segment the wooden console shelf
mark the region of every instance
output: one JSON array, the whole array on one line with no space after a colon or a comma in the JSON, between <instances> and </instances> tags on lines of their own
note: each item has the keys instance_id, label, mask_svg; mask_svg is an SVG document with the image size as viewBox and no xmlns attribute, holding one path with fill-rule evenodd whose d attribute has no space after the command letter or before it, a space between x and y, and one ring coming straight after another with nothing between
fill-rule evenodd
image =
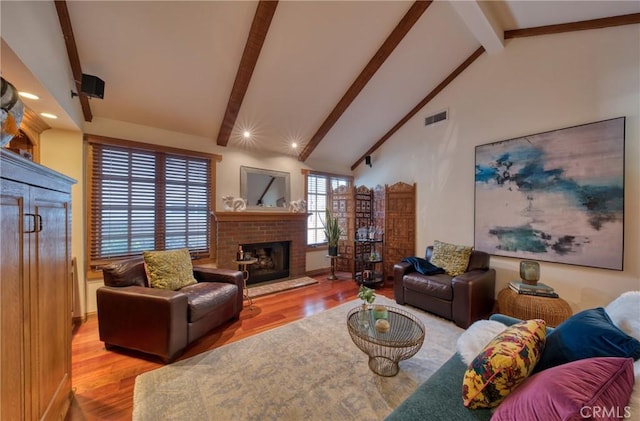
<instances>
[{"instance_id":1,"label":"wooden console shelf","mask_svg":"<svg viewBox=\"0 0 640 421\"><path fill-rule=\"evenodd\" d=\"M217 221L230 222L266 221L274 221L289 220L306 219L310 214L306 213L284 212L274 212L270 211L258 212L248 212L241 211L237 212L214 212L213 216Z\"/></svg>"}]
</instances>

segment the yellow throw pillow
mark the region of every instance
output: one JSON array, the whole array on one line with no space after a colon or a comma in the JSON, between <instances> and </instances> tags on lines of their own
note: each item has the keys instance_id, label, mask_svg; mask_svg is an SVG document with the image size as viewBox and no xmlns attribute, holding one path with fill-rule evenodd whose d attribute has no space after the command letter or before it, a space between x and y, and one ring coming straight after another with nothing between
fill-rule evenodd
<instances>
[{"instance_id":1,"label":"yellow throw pillow","mask_svg":"<svg viewBox=\"0 0 640 421\"><path fill-rule=\"evenodd\" d=\"M197 283L193 275L193 268L189 251L185 247L184 249L161 251L143 251L145 266L149 283L152 287L164 289L177 290L183 287Z\"/></svg>"},{"instance_id":2,"label":"yellow throw pillow","mask_svg":"<svg viewBox=\"0 0 640 421\"><path fill-rule=\"evenodd\" d=\"M435 240L430 261L433 265L443 268L447 274L453 277L457 276L465 272L468 266L470 256L472 251L472 247L451 244Z\"/></svg>"},{"instance_id":3,"label":"yellow throw pillow","mask_svg":"<svg viewBox=\"0 0 640 421\"><path fill-rule=\"evenodd\" d=\"M471 363L464 375L462 396L464 405L472 409L495 407L512 391L526 379L533 370L541 355L544 348L546 337L546 323L541 318L517 323L511 326L495 337Z\"/></svg>"}]
</instances>

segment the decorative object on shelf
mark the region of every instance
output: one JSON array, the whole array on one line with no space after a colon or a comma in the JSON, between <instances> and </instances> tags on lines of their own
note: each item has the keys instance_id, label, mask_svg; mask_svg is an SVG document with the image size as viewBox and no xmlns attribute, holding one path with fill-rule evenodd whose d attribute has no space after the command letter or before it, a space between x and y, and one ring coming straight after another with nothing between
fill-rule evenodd
<instances>
[{"instance_id":1,"label":"decorative object on shelf","mask_svg":"<svg viewBox=\"0 0 640 421\"><path fill-rule=\"evenodd\" d=\"M528 258L535 255L537 260L616 270L622 270L623 266L625 137L625 116L607 120L476 146L475 151L475 248L493 255L520 258Z\"/></svg>"},{"instance_id":2,"label":"decorative object on shelf","mask_svg":"<svg viewBox=\"0 0 640 421\"><path fill-rule=\"evenodd\" d=\"M541 282L539 282L534 285L528 284L522 281L511 281L509 284L509 288L516 292L520 294L541 296L543 297L558 298L558 294L554 290L553 288Z\"/></svg>"},{"instance_id":3,"label":"decorative object on shelf","mask_svg":"<svg viewBox=\"0 0 640 421\"><path fill-rule=\"evenodd\" d=\"M330 209L326 209L325 215L325 219L320 218L322 225L323 223L325 237L326 237L328 245L328 256L338 256L338 245L340 237L342 234L342 229L339 224L337 217L333 216L329 210Z\"/></svg>"},{"instance_id":4,"label":"decorative object on shelf","mask_svg":"<svg viewBox=\"0 0 640 421\"><path fill-rule=\"evenodd\" d=\"M357 240L366 240L367 236L368 229L366 227L362 227L357 229Z\"/></svg>"},{"instance_id":5,"label":"decorative object on shelf","mask_svg":"<svg viewBox=\"0 0 640 421\"><path fill-rule=\"evenodd\" d=\"M306 211L306 201L303 199L298 199L300 200L295 200L289 203L289 210L290 212L299 213L305 213Z\"/></svg>"},{"instance_id":6,"label":"decorative object on shelf","mask_svg":"<svg viewBox=\"0 0 640 421\"><path fill-rule=\"evenodd\" d=\"M236 197L229 195L222 196L225 211L244 211L246 208L246 200L240 197Z\"/></svg>"},{"instance_id":7,"label":"decorative object on shelf","mask_svg":"<svg viewBox=\"0 0 640 421\"><path fill-rule=\"evenodd\" d=\"M23 117L24 109L24 105L18 95L17 89L10 83L3 78L1 78L0 85L1 97L0 101L1 109L1 124L0 147L3 147L10 142L12 138L19 134L19 128Z\"/></svg>"},{"instance_id":8,"label":"decorative object on shelf","mask_svg":"<svg viewBox=\"0 0 640 421\"><path fill-rule=\"evenodd\" d=\"M10 147L6 149L8 149L17 154L29 160L33 160L33 155L28 151L23 149L17 148L12 148Z\"/></svg>"},{"instance_id":9,"label":"decorative object on shelf","mask_svg":"<svg viewBox=\"0 0 640 421\"><path fill-rule=\"evenodd\" d=\"M520 277L525 284L536 285L540 278L540 267L538 262L529 260L524 260L520 262Z\"/></svg>"}]
</instances>

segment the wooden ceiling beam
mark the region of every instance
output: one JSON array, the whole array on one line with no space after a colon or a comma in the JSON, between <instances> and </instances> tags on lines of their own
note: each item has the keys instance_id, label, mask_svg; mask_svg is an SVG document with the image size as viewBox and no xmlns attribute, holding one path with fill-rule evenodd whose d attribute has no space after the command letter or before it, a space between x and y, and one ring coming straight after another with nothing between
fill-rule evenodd
<instances>
[{"instance_id":1,"label":"wooden ceiling beam","mask_svg":"<svg viewBox=\"0 0 640 421\"><path fill-rule=\"evenodd\" d=\"M278 3L278 1L260 0L258 4L245 46L227 106L218 135L217 144L221 146L227 146L232 131L258 59Z\"/></svg>"},{"instance_id":2,"label":"wooden ceiling beam","mask_svg":"<svg viewBox=\"0 0 640 421\"><path fill-rule=\"evenodd\" d=\"M364 154L351 166L352 172L361 163L365 160L366 156L370 155L381 146L399 129L435 97L459 75L472 63L481 55L485 52L485 48L481 46L438 85L406 115L397 123Z\"/></svg>"},{"instance_id":3,"label":"wooden ceiling beam","mask_svg":"<svg viewBox=\"0 0 640 421\"><path fill-rule=\"evenodd\" d=\"M305 161L326 135L386 60L430 5L433 1L416 1L410 8L375 54L370 60L313 136L307 144L299 156L300 161Z\"/></svg>"},{"instance_id":4,"label":"wooden ceiling beam","mask_svg":"<svg viewBox=\"0 0 640 421\"><path fill-rule=\"evenodd\" d=\"M86 122L91 122L93 117L90 107L88 97L81 92L82 71L76 44L68 11L67 5L65 0L54 0L55 5L58 17L65 42L67 52L76 88L80 101L84 118Z\"/></svg>"},{"instance_id":5,"label":"wooden ceiling beam","mask_svg":"<svg viewBox=\"0 0 640 421\"><path fill-rule=\"evenodd\" d=\"M560 33L620 26L640 23L640 13L632 14L561 24L519 29L515 30L508 30L504 32L504 39L509 39L516 38ZM381 146L401 127L440 92L477 58L484 52L484 48L480 47L463 63L394 126L351 166L351 170L355 170L359 164L365 160L366 156L370 155Z\"/></svg>"},{"instance_id":6,"label":"wooden ceiling beam","mask_svg":"<svg viewBox=\"0 0 640 421\"><path fill-rule=\"evenodd\" d=\"M508 30L504 32L504 38L508 39L533 36L553 34L586 30L596 29L640 23L640 12L634 14L622 15L604 18L582 21L560 24L512 30Z\"/></svg>"}]
</instances>

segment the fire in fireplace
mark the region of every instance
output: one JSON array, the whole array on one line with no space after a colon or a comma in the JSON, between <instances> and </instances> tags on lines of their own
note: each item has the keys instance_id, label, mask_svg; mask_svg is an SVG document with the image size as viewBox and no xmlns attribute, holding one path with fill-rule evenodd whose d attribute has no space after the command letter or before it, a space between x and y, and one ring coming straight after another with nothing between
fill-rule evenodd
<instances>
[{"instance_id":1,"label":"fire in fireplace","mask_svg":"<svg viewBox=\"0 0 640 421\"><path fill-rule=\"evenodd\" d=\"M280 242L272 242L249 244L241 244L246 258L254 258L258 260L255 264L247 266L249 273L249 277L248 284L251 284L289 277L290 254L289 250L291 241L282 241Z\"/></svg>"}]
</instances>

